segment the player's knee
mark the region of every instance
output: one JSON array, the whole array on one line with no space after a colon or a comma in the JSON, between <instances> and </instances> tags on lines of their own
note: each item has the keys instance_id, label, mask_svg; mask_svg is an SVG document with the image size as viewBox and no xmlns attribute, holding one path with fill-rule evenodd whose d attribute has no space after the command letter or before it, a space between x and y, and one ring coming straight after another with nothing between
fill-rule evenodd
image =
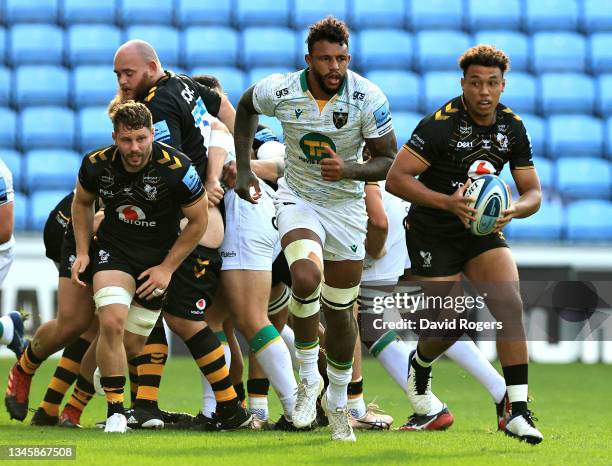
<instances>
[{"instance_id":1,"label":"player's knee","mask_svg":"<svg viewBox=\"0 0 612 466\"><path fill-rule=\"evenodd\" d=\"M297 264L291 269L292 277L292 291L294 295L301 298L305 298L313 294L317 289L321 283L322 279L322 275L321 273L312 262L303 261L303 264Z\"/></svg>"},{"instance_id":2,"label":"player's knee","mask_svg":"<svg viewBox=\"0 0 612 466\"><path fill-rule=\"evenodd\" d=\"M107 339L114 340L123 338L125 320L122 316L107 312L106 315L101 316L100 321L100 335Z\"/></svg>"},{"instance_id":3,"label":"player's knee","mask_svg":"<svg viewBox=\"0 0 612 466\"><path fill-rule=\"evenodd\" d=\"M318 242L310 239L301 239L292 242L284 248L284 253L291 272L292 280L292 290L294 295L301 298L309 296L318 288L322 280L323 258L322 247Z\"/></svg>"}]
</instances>

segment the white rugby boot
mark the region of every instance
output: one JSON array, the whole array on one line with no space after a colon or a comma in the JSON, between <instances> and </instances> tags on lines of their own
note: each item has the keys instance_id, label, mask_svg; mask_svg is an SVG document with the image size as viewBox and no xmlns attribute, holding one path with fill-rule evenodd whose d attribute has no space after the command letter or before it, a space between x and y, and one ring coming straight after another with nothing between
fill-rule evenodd
<instances>
[{"instance_id":1,"label":"white rugby boot","mask_svg":"<svg viewBox=\"0 0 612 466\"><path fill-rule=\"evenodd\" d=\"M107 418L105 426L104 432L111 433L125 433L128 429L127 424L127 420L124 414L116 413Z\"/></svg>"},{"instance_id":2,"label":"white rugby boot","mask_svg":"<svg viewBox=\"0 0 612 466\"><path fill-rule=\"evenodd\" d=\"M321 400L321 405L327 416L329 421L329 425L331 432L331 440L333 441L356 442L356 438L351 425L347 408L338 408L334 411L331 411L328 406L326 393Z\"/></svg>"},{"instance_id":3,"label":"white rugby boot","mask_svg":"<svg viewBox=\"0 0 612 466\"><path fill-rule=\"evenodd\" d=\"M294 426L299 429L310 426L316 420L316 402L324 387L324 382L321 376L317 375L318 379L315 383L309 384L307 380L303 379L297 387L297 396L296 403L291 420Z\"/></svg>"}]
</instances>

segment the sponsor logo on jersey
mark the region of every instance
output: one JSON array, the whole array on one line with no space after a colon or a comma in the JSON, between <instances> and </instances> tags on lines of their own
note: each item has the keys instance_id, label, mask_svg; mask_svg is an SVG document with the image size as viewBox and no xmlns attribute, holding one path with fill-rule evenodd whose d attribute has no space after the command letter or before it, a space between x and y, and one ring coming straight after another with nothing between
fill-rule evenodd
<instances>
[{"instance_id":1,"label":"sponsor logo on jersey","mask_svg":"<svg viewBox=\"0 0 612 466\"><path fill-rule=\"evenodd\" d=\"M308 133L301 138L300 142L300 146L304 154L308 160L314 163L318 163L325 158L329 158L329 156L325 150L326 146L330 148L334 151L336 151L336 147L333 141L327 136L317 133Z\"/></svg>"},{"instance_id":2,"label":"sponsor logo on jersey","mask_svg":"<svg viewBox=\"0 0 612 466\"><path fill-rule=\"evenodd\" d=\"M488 161L484 160L477 160L473 162L468 171L468 177L475 179L483 175L490 174L495 174L496 170L492 163Z\"/></svg>"},{"instance_id":3,"label":"sponsor logo on jersey","mask_svg":"<svg viewBox=\"0 0 612 466\"><path fill-rule=\"evenodd\" d=\"M383 104L374 112L374 116L376 123L377 128L381 128L387 124L391 121L391 115L389 110L389 106L387 102Z\"/></svg>"},{"instance_id":4,"label":"sponsor logo on jersey","mask_svg":"<svg viewBox=\"0 0 612 466\"><path fill-rule=\"evenodd\" d=\"M489 139L482 139L482 148L486 150L489 150L491 147L491 140Z\"/></svg>"},{"instance_id":5,"label":"sponsor logo on jersey","mask_svg":"<svg viewBox=\"0 0 612 466\"><path fill-rule=\"evenodd\" d=\"M303 110L298 108L297 109L296 107L295 112L296 119L299 119L303 112Z\"/></svg>"},{"instance_id":6,"label":"sponsor logo on jersey","mask_svg":"<svg viewBox=\"0 0 612 466\"><path fill-rule=\"evenodd\" d=\"M112 190L109 190L101 188L100 187L99 192L100 196L107 197L109 198L114 196L114 192L113 194Z\"/></svg>"},{"instance_id":7,"label":"sponsor logo on jersey","mask_svg":"<svg viewBox=\"0 0 612 466\"><path fill-rule=\"evenodd\" d=\"M417 148L422 151L424 150L425 141L418 135L414 132L409 142L409 144L411 144Z\"/></svg>"},{"instance_id":8,"label":"sponsor logo on jersey","mask_svg":"<svg viewBox=\"0 0 612 466\"><path fill-rule=\"evenodd\" d=\"M355 91L352 96L352 99L355 100L364 101L365 97L365 93Z\"/></svg>"},{"instance_id":9,"label":"sponsor logo on jersey","mask_svg":"<svg viewBox=\"0 0 612 466\"><path fill-rule=\"evenodd\" d=\"M348 113L346 112L333 112L332 117L333 115L333 120L334 126L338 129L342 128L347 122L348 120Z\"/></svg>"},{"instance_id":10,"label":"sponsor logo on jersey","mask_svg":"<svg viewBox=\"0 0 612 466\"><path fill-rule=\"evenodd\" d=\"M457 149L469 149L473 148L473 141L459 141L457 144Z\"/></svg>"},{"instance_id":11,"label":"sponsor logo on jersey","mask_svg":"<svg viewBox=\"0 0 612 466\"><path fill-rule=\"evenodd\" d=\"M467 137L472 134L472 126L468 124L464 121L463 120L460 126L459 125L459 130L460 134L464 137Z\"/></svg>"},{"instance_id":12,"label":"sponsor logo on jersey","mask_svg":"<svg viewBox=\"0 0 612 466\"><path fill-rule=\"evenodd\" d=\"M154 131L154 141L160 141L165 142L171 140L171 135L166 119L161 121L157 122L153 125Z\"/></svg>"},{"instance_id":13,"label":"sponsor logo on jersey","mask_svg":"<svg viewBox=\"0 0 612 466\"><path fill-rule=\"evenodd\" d=\"M205 299L201 298L195 304L198 310L203 311L206 307L207 303Z\"/></svg>"},{"instance_id":14,"label":"sponsor logo on jersey","mask_svg":"<svg viewBox=\"0 0 612 466\"><path fill-rule=\"evenodd\" d=\"M288 95L289 93L289 92L288 88L285 88L275 91L275 94L277 98L281 98Z\"/></svg>"},{"instance_id":15,"label":"sponsor logo on jersey","mask_svg":"<svg viewBox=\"0 0 612 466\"><path fill-rule=\"evenodd\" d=\"M156 227L156 221L146 221L146 216L143 210L137 206L131 205L123 205L116 208L116 211L120 220L126 223L138 226L152 227Z\"/></svg>"},{"instance_id":16,"label":"sponsor logo on jersey","mask_svg":"<svg viewBox=\"0 0 612 466\"><path fill-rule=\"evenodd\" d=\"M237 255L235 251L221 251L221 257L226 258L236 257L236 255Z\"/></svg>"},{"instance_id":17,"label":"sponsor logo on jersey","mask_svg":"<svg viewBox=\"0 0 612 466\"><path fill-rule=\"evenodd\" d=\"M182 180L183 183L193 195L199 192L201 188L201 182L200 178L193 165L191 165L184 176Z\"/></svg>"},{"instance_id":18,"label":"sponsor logo on jersey","mask_svg":"<svg viewBox=\"0 0 612 466\"><path fill-rule=\"evenodd\" d=\"M114 183L114 176L110 175L102 175L100 178L101 182L105 184L110 184Z\"/></svg>"},{"instance_id":19,"label":"sponsor logo on jersey","mask_svg":"<svg viewBox=\"0 0 612 466\"><path fill-rule=\"evenodd\" d=\"M145 175L147 176L143 176L143 181L146 183L154 185L154 184L158 184L160 181L160 177L156 176L151 176Z\"/></svg>"}]
</instances>

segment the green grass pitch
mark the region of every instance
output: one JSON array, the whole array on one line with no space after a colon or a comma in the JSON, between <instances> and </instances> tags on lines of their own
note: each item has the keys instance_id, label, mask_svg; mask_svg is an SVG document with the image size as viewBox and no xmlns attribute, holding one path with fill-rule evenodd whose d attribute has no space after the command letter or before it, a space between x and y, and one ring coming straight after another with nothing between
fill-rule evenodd
<instances>
[{"instance_id":1,"label":"green grass pitch","mask_svg":"<svg viewBox=\"0 0 612 466\"><path fill-rule=\"evenodd\" d=\"M105 417L105 402L97 395L83 415L84 430L33 427L29 425L30 415L24 423L9 421L7 412L0 414L0 445L39 444L58 446L76 445L77 461L20 461L12 464L77 464L169 466L186 464L211 465L237 464L242 465L322 465L357 464L380 465L421 464L521 464L555 465L566 464L612 464L612 405L611 401L612 368L604 365L531 365L530 370L530 407L539 419L538 425L545 437L544 443L534 447L506 437L495 431L494 407L488 393L452 362L441 361L434 366L433 387L437 395L450 406L456 422L447 432L357 432L357 444L331 443L327 429L304 433L250 432L202 433L159 431L131 431L124 435L105 434L93 427L94 422ZM160 394L160 404L163 408L194 413L198 410L201 394L199 375L193 362L186 358L170 358L166 368ZM395 418L394 428L402 424L408 414L407 399L374 359L366 359L364 363L364 383L366 402L376 398L378 404ZM44 364L35 377L30 398L30 408L37 408L56 363L52 360ZM4 359L0 361L0 371L4 384L12 360ZM281 410L273 394L270 398L272 418L276 419Z\"/></svg>"}]
</instances>

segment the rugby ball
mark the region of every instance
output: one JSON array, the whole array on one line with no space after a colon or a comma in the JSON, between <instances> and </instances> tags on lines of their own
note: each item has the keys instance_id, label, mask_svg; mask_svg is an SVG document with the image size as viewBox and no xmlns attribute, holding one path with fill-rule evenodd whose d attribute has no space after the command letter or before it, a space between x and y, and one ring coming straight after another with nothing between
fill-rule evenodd
<instances>
[{"instance_id":1,"label":"rugby ball","mask_svg":"<svg viewBox=\"0 0 612 466\"><path fill-rule=\"evenodd\" d=\"M488 235L494 230L497 219L501 217L503 210L507 209L511 202L510 192L506 184L500 177L490 174L486 174L472 181L471 185L465 191L464 196L472 198L476 200L468 205L476 210L475 216L476 220L469 222L470 231L474 234L480 236Z\"/></svg>"}]
</instances>

